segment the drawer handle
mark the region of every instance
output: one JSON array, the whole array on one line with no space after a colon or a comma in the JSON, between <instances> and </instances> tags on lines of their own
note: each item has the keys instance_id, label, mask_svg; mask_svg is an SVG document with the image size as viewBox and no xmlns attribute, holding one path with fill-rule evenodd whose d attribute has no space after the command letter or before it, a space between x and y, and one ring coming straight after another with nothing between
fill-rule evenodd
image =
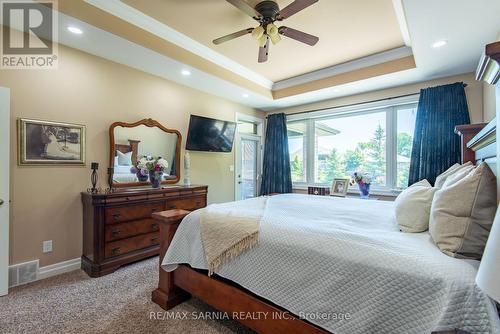
<instances>
[{"instance_id":1,"label":"drawer handle","mask_svg":"<svg viewBox=\"0 0 500 334\"><path fill-rule=\"evenodd\" d=\"M171 205L172 210L173 209L177 209L177 206L175 205Z\"/></svg>"},{"instance_id":2,"label":"drawer handle","mask_svg":"<svg viewBox=\"0 0 500 334\"><path fill-rule=\"evenodd\" d=\"M120 230L113 230L112 232L112 236L115 237L119 236L121 232Z\"/></svg>"},{"instance_id":3,"label":"drawer handle","mask_svg":"<svg viewBox=\"0 0 500 334\"><path fill-rule=\"evenodd\" d=\"M113 214L113 216L112 216L114 221L118 221L120 219L121 215L119 214Z\"/></svg>"},{"instance_id":4,"label":"drawer handle","mask_svg":"<svg viewBox=\"0 0 500 334\"><path fill-rule=\"evenodd\" d=\"M151 241L152 244L157 244L159 239L158 237L154 237L156 238L152 238Z\"/></svg>"},{"instance_id":5,"label":"drawer handle","mask_svg":"<svg viewBox=\"0 0 500 334\"><path fill-rule=\"evenodd\" d=\"M153 223L152 225L151 223L151 228L155 230L158 229L159 226L158 223Z\"/></svg>"},{"instance_id":6,"label":"drawer handle","mask_svg":"<svg viewBox=\"0 0 500 334\"><path fill-rule=\"evenodd\" d=\"M119 254L120 252L120 247L116 247L118 248L113 248L112 250L112 254L115 255Z\"/></svg>"}]
</instances>

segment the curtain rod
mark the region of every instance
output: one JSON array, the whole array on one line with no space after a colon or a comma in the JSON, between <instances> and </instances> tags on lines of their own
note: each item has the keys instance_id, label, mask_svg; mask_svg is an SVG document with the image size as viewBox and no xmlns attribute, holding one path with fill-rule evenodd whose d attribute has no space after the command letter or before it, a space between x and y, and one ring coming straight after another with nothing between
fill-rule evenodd
<instances>
[{"instance_id":1,"label":"curtain rod","mask_svg":"<svg viewBox=\"0 0 500 334\"><path fill-rule=\"evenodd\" d=\"M333 109L348 107L365 104L378 102L395 99L400 98L407 97L420 94L420 92L416 92L418 93L413 93L400 95L396 96L368 101L361 102L343 105L332 107L327 107L318 109L314 109L310 110L291 113L286 113L287 116L291 115L304 114L323 111ZM464 84L464 89L468 86L465 82Z\"/></svg>"}]
</instances>

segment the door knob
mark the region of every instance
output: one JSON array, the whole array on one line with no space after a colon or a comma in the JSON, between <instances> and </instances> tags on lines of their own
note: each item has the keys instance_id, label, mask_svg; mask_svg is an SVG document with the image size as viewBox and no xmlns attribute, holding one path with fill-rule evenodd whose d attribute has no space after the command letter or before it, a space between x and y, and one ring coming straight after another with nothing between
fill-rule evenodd
<instances>
[{"instance_id":1,"label":"door knob","mask_svg":"<svg viewBox=\"0 0 500 334\"><path fill-rule=\"evenodd\" d=\"M4 200L0 199L0 206L4 204Z\"/></svg>"}]
</instances>

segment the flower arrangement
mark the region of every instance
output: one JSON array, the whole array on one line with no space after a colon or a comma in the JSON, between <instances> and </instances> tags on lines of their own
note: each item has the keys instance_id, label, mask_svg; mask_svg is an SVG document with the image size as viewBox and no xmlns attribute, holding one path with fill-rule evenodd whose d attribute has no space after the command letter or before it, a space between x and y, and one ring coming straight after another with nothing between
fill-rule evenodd
<instances>
[{"instance_id":1,"label":"flower arrangement","mask_svg":"<svg viewBox=\"0 0 500 334\"><path fill-rule=\"evenodd\" d=\"M354 183L358 184L358 187L360 191L360 197L363 198L369 198L370 187L372 180L371 176L370 175L358 172L354 172L356 173L353 173L352 178L351 185L356 184Z\"/></svg>"},{"instance_id":2,"label":"flower arrangement","mask_svg":"<svg viewBox=\"0 0 500 334\"><path fill-rule=\"evenodd\" d=\"M358 185L367 184L371 184L372 180L371 176L367 174L365 174L358 172L354 172L352 176L352 180L351 185L358 184Z\"/></svg>"},{"instance_id":3,"label":"flower arrangement","mask_svg":"<svg viewBox=\"0 0 500 334\"><path fill-rule=\"evenodd\" d=\"M155 188L159 187L164 174L167 170L169 166L168 161L167 161L161 157L144 156L140 158L136 165L132 167L130 171L138 176L139 180L149 177L151 182Z\"/></svg>"}]
</instances>

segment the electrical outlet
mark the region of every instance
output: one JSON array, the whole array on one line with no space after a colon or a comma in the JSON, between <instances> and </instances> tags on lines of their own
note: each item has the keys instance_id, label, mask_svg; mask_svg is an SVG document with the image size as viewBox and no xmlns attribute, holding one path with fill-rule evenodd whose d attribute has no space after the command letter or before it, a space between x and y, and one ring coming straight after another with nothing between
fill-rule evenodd
<instances>
[{"instance_id":1,"label":"electrical outlet","mask_svg":"<svg viewBox=\"0 0 500 334\"><path fill-rule=\"evenodd\" d=\"M229 167L229 171L232 172L234 172L234 165L230 165Z\"/></svg>"},{"instance_id":2,"label":"electrical outlet","mask_svg":"<svg viewBox=\"0 0 500 334\"><path fill-rule=\"evenodd\" d=\"M48 240L50 241L44 241L43 244L43 253L47 253L52 252L53 247L53 243L52 240Z\"/></svg>"}]
</instances>

